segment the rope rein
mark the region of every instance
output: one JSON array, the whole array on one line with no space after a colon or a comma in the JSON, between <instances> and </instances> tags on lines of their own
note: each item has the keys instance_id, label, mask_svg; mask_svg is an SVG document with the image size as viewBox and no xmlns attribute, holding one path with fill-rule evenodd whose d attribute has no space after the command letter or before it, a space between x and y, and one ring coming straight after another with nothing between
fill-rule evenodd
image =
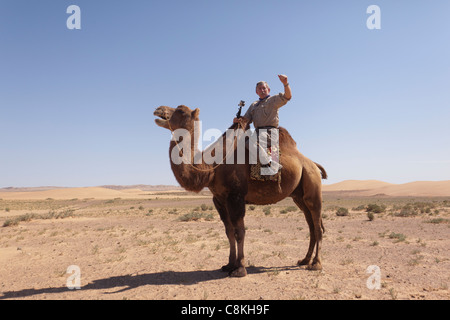
<instances>
[{"instance_id":1,"label":"rope rein","mask_svg":"<svg viewBox=\"0 0 450 320\"><path fill-rule=\"evenodd\" d=\"M211 172L215 170L217 168L224 163L224 161L229 155L233 150L234 153L234 148L229 148L232 150L229 150L225 156L226 157L223 157L221 162L214 166L214 167L206 169L202 169L198 168L191 163L188 163L189 166L196 170L200 172ZM173 140L175 143L177 147L179 153L182 152L182 151L178 143L174 137L174 131L171 126L170 123L170 118L168 121L169 130L171 131ZM242 124L239 121L238 125L239 129L243 129L241 130L245 131L245 129ZM234 139L236 142L236 136L235 134Z\"/></svg>"}]
</instances>

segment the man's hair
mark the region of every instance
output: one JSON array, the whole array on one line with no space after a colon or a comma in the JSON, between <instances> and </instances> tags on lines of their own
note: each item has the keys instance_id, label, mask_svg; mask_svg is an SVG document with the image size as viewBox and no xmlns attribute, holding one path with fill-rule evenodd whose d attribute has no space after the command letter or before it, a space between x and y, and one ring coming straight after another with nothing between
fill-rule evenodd
<instances>
[{"instance_id":1,"label":"man's hair","mask_svg":"<svg viewBox=\"0 0 450 320\"><path fill-rule=\"evenodd\" d=\"M268 83L265 81L260 81L256 84L256 88L260 85L264 84L268 87L269 87Z\"/></svg>"}]
</instances>

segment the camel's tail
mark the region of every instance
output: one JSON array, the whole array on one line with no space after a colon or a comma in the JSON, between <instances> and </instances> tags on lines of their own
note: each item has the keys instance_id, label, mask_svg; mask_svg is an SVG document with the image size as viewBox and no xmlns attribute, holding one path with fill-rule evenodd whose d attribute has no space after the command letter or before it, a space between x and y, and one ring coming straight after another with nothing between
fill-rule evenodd
<instances>
[{"instance_id":1,"label":"camel's tail","mask_svg":"<svg viewBox=\"0 0 450 320\"><path fill-rule=\"evenodd\" d=\"M319 164L314 162L316 166L320 169L321 173L322 179L327 179L328 177L326 170Z\"/></svg>"}]
</instances>

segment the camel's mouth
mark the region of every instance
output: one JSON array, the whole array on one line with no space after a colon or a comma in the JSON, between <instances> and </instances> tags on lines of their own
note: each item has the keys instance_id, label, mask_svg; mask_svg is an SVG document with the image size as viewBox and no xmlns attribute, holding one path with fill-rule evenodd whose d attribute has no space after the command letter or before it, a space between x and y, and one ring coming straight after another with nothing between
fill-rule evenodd
<instances>
[{"instance_id":1,"label":"camel's mouth","mask_svg":"<svg viewBox=\"0 0 450 320\"><path fill-rule=\"evenodd\" d=\"M154 111L154 115L158 117L159 117L159 119L155 119L155 122L158 126L169 129L169 123L168 123L174 111L175 110L171 108L166 106L161 106Z\"/></svg>"}]
</instances>

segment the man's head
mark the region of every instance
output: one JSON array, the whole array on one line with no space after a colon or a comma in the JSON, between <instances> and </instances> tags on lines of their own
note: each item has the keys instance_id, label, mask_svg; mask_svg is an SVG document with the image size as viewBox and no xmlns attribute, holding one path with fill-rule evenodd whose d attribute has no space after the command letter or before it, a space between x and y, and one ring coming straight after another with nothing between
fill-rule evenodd
<instances>
[{"instance_id":1,"label":"man's head","mask_svg":"<svg viewBox=\"0 0 450 320\"><path fill-rule=\"evenodd\" d=\"M257 83L256 88L256 92L258 96L262 99L267 97L270 93L270 88L267 83L268 82L262 81L261 81Z\"/></svg>"}]
</instances>

